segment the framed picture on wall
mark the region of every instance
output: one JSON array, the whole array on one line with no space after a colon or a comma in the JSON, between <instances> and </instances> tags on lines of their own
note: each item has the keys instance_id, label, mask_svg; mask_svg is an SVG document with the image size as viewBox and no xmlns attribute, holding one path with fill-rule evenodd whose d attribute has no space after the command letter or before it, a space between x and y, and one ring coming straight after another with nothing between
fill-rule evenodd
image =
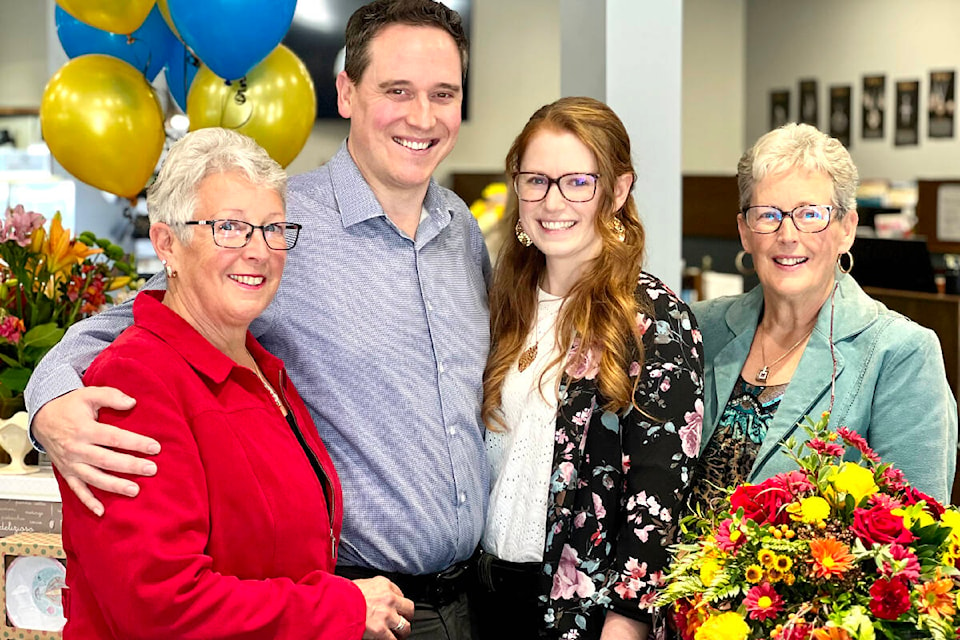
<instances>
[{"instance_id":1,"label":"framed picture on wall","mask_svg":"<svg viewBox=\"0 0 960 640\"><path fill-rule=\"evenodd\" d=\"M851 125L851 95L852 89L851 85L838 85L830 87L829 93L830 97L829 134L838 139L845 147L849 148L851 143L850 129Z\"/></svg>"},{"instance_id":2,"label":"framed picture on wall","mask_svg":"<svg viewBox=\"0 0 960 640\"><path fill-rule=\"evenodd\" d=\"M774 90L770 92L770 129L772 130L784 125L790 121L790 92L787 88L783 90Z\"/></svg>"},{"instance_id":3,"label":"framed picture on wall","mask_svg":"<svg viewBox=\"0 0 960 640\"><path fill-rule=\"evenodd\" d=\"M369 2L369 0L298 0L294 17L290 28L283 41L305 64L314 82L317 101L317 119L339 119L337 104L336 75L343 69L345 44L344 35L346 24L353 12ZM471 0L442 0L443 4L460 14L465 32L470 36L471 13ZM469 74L463 85L463 99L461 113L463 120L467 120Z\"/></svg>"},{"instance_id":4,"label":"framed picture on wall","mask_svg":"<svg viewBox=\"0 0 960 640\"><path fill-rule=\"evenodd\" d=\"M905 80L896 82L895 115L894 142L895 146L903 146L918 145L919 141L918 123L919 119L919 80Z\"/></svg>"},{"instance_id":5,"label":"framed picture on wall","mask_svg":"<svg viewBox=\"0 0 960 640\"><path fill-rule=\"evenodd\" d=\"M884 135L885 97L885 75L872 75L863 77L862 112L861 127L862 125L862 139L882 139Z\"/></svg>"},{"instance_id":6,"label":"framed picture on wall","mask_svg":"<svg viewBox=\"0 0 960 640\"><path fill-rule=\"evenodd\" d=\"M799 80L799 122L808 124L819 128L819 113L818 108L817 81L814 79Z\"/></svg>"},{"instance_id":7,"label":"framed picture on wall","mask_svg":"<svg viewBox=\"0 0 960 640\"><path fill-rule=\"evenodd\" d=\"M954 138L955 100L955 71L950 71L934 71L930 73L930 85L928 103L928 137L933 138Z\"/></svg>"}]
</instances>

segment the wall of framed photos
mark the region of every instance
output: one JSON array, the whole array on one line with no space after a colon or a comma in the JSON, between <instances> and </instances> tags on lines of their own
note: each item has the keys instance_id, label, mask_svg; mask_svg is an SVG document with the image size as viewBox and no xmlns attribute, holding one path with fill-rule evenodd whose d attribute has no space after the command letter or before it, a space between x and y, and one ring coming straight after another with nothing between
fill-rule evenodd
<instances>
[{"instance_id":1,"label":"wall of framed photos","mask_svg":"<svg viewBox=\"0 0 960 640\"><path fill-rule=\"evenodd\" d=\"M772 127L782 115L788 122L808 119L846 142L863 178L885 178L894 180L957 177L960 146L956 129L956 73L960 65L960 3L950 0L925 0L910 3L897 0L806 0L802 2L747 0L746 49L746 134L748 143Z\"/></svg>"}]
</instances>

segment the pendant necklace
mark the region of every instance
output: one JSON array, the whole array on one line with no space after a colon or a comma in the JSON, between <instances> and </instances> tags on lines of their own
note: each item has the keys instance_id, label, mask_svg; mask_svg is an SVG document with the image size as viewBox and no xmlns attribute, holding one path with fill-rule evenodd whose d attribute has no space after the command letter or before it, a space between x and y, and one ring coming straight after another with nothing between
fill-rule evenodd
<instances>
[{"instance_id":1,"label":"pendant necklace","mask_svg":"<svg viewBox=\"0 0 960 640\"><path fill-rule=\"evenodd\" d=\"M809 332L802 337L777 359L768 364L764 364L755 377L756 381L761 382L765 382L769 374L769 370L780 362L797 348L801 344L812 335L813 327ZM763 363L766 360L763 346L763 341L761 337L760 341L761 359ZM758 334L762 329L762 323L758 327Z\"/></svg>"},{"instance_id":2,"label":"pendant necklace","mask_svg":"<svg viewBox=\"0 0 960 640\"><path fill-rule=\"evenodd\" d=\"M555 326L556 314L551 314L553 317L547 319L546 326L540 333L533 345L521 352L518 361L518 370L521 372L525 371L535 360L538 354L538 344ZM562 299L542 298L538 302L537 313L535 317L534 330L536 330L537 325L540 320L540 305L546 302L560 301L560 306L562 306ZM556 310L559 312L559 305Z\"/></svg>"}]
</instances>

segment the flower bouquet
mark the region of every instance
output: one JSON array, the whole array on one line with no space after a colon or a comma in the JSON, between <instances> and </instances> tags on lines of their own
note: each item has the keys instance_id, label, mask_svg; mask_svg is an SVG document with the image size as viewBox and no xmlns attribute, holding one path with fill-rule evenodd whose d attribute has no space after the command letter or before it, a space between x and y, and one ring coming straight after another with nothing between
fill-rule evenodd
<instances>
[{"instance_id":1,"label":"flower bouquet","mask_svg":"<svg viewBox=\"0 0 960 640\"><path fill-rule=\"evenodd\" d=\"M19 205L7 210L0 229L0 404L8 414L22 406L22 394L36 364L63 336L67 328L77 321L94 313L113 301L109 292L132 285L135 272L122 248L87 231L74 239L62 225L59 213L55 214L46 230L46 218Z\"/></svg>"},{"instance_id":2,"label":"flower bouquet","mask_svg":"<svg viewBox=\"0 0 960 640\"><path fill-rule=\"evenodd\" d=\"M941 639L957 637L958 562L960 558L960 513L909 486L901 472L882 462L859 434L842 427L833 432L827 426L829 413L815 423L807 419L810 440L800 446L792 439L784 443L784 451L799 465L799 470L781 474L755 485L741 485L729 493L729 509L708 516L692 515L684 521L683 541L675 546L675 558L657 604L669 607L669 619L684 640L804 639L835 640L914 637ZM860 461L844 461L847 452Z\"/></svg>"}]
</instances>

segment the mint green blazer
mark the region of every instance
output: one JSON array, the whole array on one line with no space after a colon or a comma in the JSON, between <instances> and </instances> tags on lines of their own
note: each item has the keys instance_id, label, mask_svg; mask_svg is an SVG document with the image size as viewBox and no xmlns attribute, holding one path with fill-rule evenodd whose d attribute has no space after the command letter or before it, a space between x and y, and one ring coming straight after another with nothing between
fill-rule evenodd
<instances>
[{"instance_id":1,"label":"mint green blazer","mask_svg":"<svg viewBox=\"0 0 960 640\"><path fill-rule=\"evenodd\" d=\"M946 504L950 501L957 456L957 404L947 380L938 336L866 295L852 277L836 272L840 282L834 297L833 342L836 362L835 399L830 426L846 426L860 433L883 459L903 471L910 484ZM692 304L702 334L705 354L704 418L701 454L715 429L749 352L763 305L762 284L746 293ZM755 483L797 466L781 452L779 443L790 436L804 442L808 435L797 425L808 415L815 419L830 407L832 366L830 343L831 305L829 299L821 309L813 332L757 456L748 481Z\"/></svg>"}]
</instances>

